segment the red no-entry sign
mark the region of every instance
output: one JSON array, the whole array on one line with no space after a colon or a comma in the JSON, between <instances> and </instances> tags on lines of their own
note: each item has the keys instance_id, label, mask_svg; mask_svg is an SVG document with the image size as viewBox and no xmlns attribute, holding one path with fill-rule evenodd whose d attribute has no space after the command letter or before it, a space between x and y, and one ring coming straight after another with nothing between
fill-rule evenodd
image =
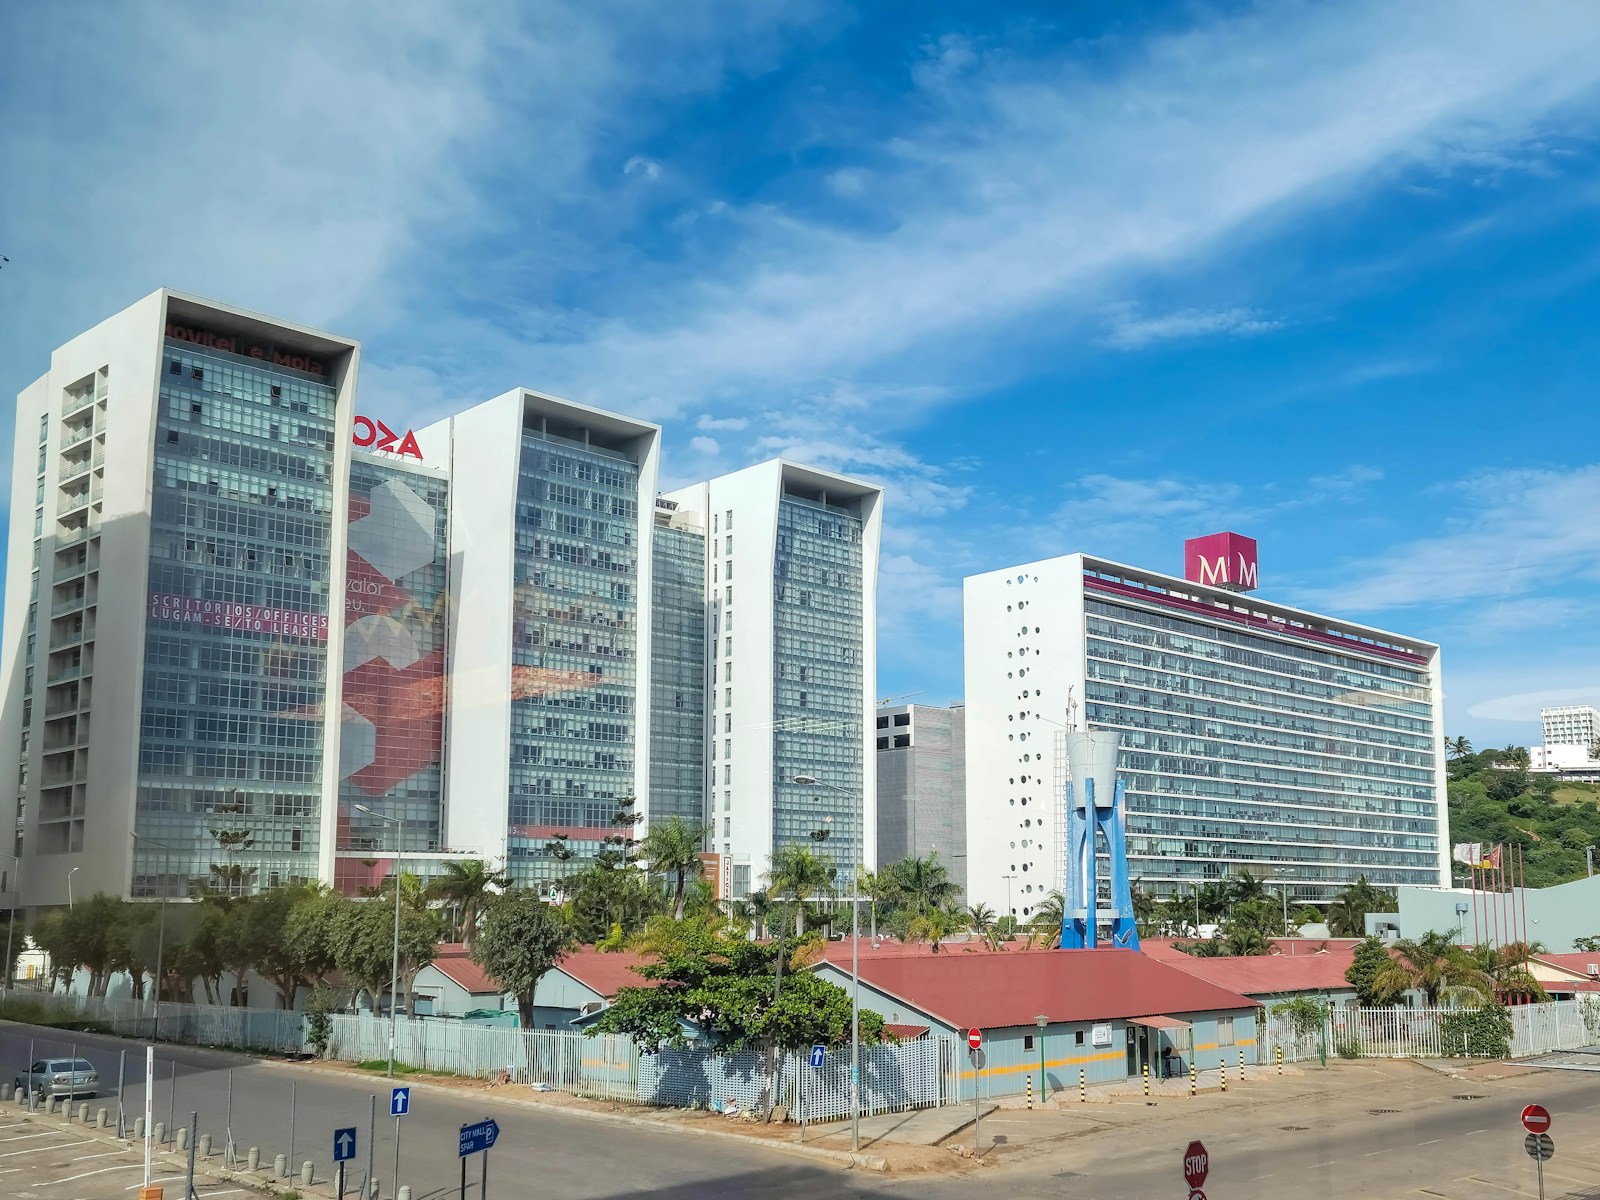
<instances>
[{"instance_id":1,"label":"red no-entry sign","mask_svg":"<svg viewBox=\"0 0 1600 1200\"><path fill-rule=\"evenodd\" d=\"M1207 1179L1209 1168L1208 1152L1201 1141L1191 1141L1186 1149L1183 1162L1183 1172L1185 1180L1191 1189L1199 1190Z\"/></svg>"},{"instance_id":2,"label":"red no-entry sign","mask_svg":"<svg viewBox=\"0 0 1600 1200\"><path fill-rule=\"evenodd\" d=\"M967 1043L970 1049L977 1050L981 1048L983 1039L981 1030L977 1028L972 1028L968 1030L967 1039Z\"/></svg>"},{"instance_id":3,"label":"red no-entry sign","mask_svg":"<svg viewBox=\"0 0 1600 1200\"><path fill-rule=\"evenodd\" d=\"M1534 1134L1546 1133L1550 1130L1552 1122L1550 1113L1544 1106L1537 1104L1530 1104L1522 1110L1520 1119L1525 1129Z\"/></svg>"}]
</instances>

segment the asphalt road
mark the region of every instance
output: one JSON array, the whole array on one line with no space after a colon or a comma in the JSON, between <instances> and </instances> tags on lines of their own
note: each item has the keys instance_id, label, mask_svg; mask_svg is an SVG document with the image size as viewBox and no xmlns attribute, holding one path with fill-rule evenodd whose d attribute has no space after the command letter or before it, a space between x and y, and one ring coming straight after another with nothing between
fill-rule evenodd
<instances>
[{"instance_id":1,"label":"asphalt road","mask_svg":"<svg viewBox=\"0 0 1600 1200\"><path fill-rule=\"evenodd\" d=\"M968 1200L977 1196L1130 1200L1186 1195L1179 1169L1189 1138L1204 1138L1213 1164L1205 1193L1214 1200L1392 1198L1470 1200L1535 1194L1516 1113L1535 1099L1553 1111L1557 1158L1550 1166L1549 1196L1600 1197L1600 1074L1575 1071L1528 1072L1500 1081L1461 1083L1407 1065L1344 1065L1340 1090L1303 1086L1295 1100L1264 1091L1220 1105L1105 1106L1089 1115L1003 1113L985 1124L985 1141L1003 1138L996 1165L955 1175L877 1176L725 1140L419 1090L403 1126L400 1181L411 1186L415 1200L439 1200L458 1193L458 1126L493 1115L503 1130L489 1161L489 1196L560 1200L608 1200L647 1193L660 1200L754 1197ZM291 1090L294 1086L295 1162L310 1157L327 1178L334 1129L355 1126L360 1137L351 1184L366 1172L369 1095L380 1097L373 1171L392 1197L394 1122L387 1114L388 1081L293 1070L218 1051L157 1045L156 1119L175 1111L180 1124L193 1109L220 1148L226 1136L230 1078L234 1140L241 1149L258 1145L267 1161L288 1148ZM143 1112L143 1047L120 1039L80 1034L76 1052L94 1062L114 1090L119 1052L128 1050L127 1111ZM0 1078L7 1082L28 1058L30 1027L0 1024ZM36 1056L71 1053L72 1038L34 1029ZM478 1196L479 1161L470 1161L468 1199Z\"/></svg>"}]
</instances>

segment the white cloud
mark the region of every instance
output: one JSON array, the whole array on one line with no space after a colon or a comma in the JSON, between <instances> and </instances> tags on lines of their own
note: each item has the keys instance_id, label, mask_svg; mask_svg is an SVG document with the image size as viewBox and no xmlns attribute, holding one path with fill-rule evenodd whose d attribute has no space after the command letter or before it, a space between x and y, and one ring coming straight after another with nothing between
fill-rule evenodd
<instances>
[{"instance_id":1,"label":"white cloud","mask_svg":"<svg viewBox=\"0 0 1600 1200\"><path fill-rule=\"evenodd\" d=\"M1150 317L1138 316L1131 306L1122 306L1113 317L1106 342L1115 348L1127 350L1140 349L1155 342L1216 336L1249 337L1274 331L1283 327L1283 322L1266 318L1250 309L1231 308L1208 311L1185 311Z\"/></svg>"},{"instance_id":2,"label":"white cloud","mask_svg":"<svg viewBox=\"0 0 1600 1200\"><path fill-rule=\"evenodd\" d=\"M719 443L715 439L705 436L696 436L690 439L690 446L696 453L704 455L716 455L720 449Z\"/></svg>"},{"instance_id":3,"label":"white cloud","mask_svg":"<svg viewBox=\"0 0 1600 1200\"><path fill-rule=\"evenodd\" d=\"M828 175L825 180L826 187L835 194L843 198L852 199L862 196L867 190L868 174L860 168L843 168Z\"/></svg>"},{"instance_id":4,"label":"white cloud","mask_svg":"<svg viewBox=\"0 0 1600 1200\"><path fill-rule=\"evenodd\" d=\"M1375 557L1347 564L1342 572L1349 581L1312 592L1312 607L1335 612L1374 612L1430 604L1482 603L1497 600L1514 601L1535 592L1549 593L1581 579L1589 587L1600 575L1600 465L1564 471L1521 471L1488 473L1471 478L1453 489L1464 500L1465 510L1445 532L1399 545Z\"/></svg>"},{"instance_id":5,"label":"white cloud","mask_svg":"<svg viewBox=\"0 0 1600 1200\"><path fill-rule=\"evenodd\" d=\"M659 163L646 157L637 155L628 159L623 168L623 174L627 176L637 176L648 182L655 182L661 177L661 167Z\"/></svg>"},{"instance_id":6,"label":"white cloud","mask_svg":"<svg viewBox=\"0 0 1600 1200\"><path fill-rule=\"evenodd\" d=\"M748 427L749 422L747 418L739 417L717 418L713 417L708 414L701 414L695 423L697 428L703 431L714 431L719 430L740 431Z\"/></svg>"},{"instance_id":7,"label":"white cloud","mask_svg":"<svg viewBox=\"0 0 1600 1200\"><path fill-rule=\"evenodd\" d=\"M1600 706L1600 681L1588 686L1556 688L1494 697L1471 705L1468 711L1471 716L1486 720L1501 721L1538 721L1541 708L1583 704Z\"/></svg>"}]
</instances>

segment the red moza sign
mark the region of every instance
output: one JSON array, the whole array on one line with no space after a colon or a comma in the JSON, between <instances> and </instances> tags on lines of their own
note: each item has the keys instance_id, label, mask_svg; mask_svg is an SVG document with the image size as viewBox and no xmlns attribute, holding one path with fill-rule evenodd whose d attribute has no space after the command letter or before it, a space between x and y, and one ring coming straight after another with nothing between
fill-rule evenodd
<instances>
[{"instance_id":1,"label":"red moza sign","mask_svg":"<svg viewBox=\"0 0 1600 1200\"><path fill-rule=\"evenodd\" d=\"M411 457L420 461L423 457L413 431L408 429L403 435L397 433L380 420L358 415L353 418L353 443L356 447Z\"/></svg>"}]
</instances>

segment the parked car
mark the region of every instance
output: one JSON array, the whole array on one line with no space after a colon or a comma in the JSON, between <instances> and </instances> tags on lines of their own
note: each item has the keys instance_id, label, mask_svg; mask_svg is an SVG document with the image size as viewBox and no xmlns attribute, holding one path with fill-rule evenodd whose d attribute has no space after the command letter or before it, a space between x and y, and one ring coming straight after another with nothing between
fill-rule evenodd
<instances>
[{"instance_id":1,"label":"parked car","mask_svg":"<svg viewBox=\"0 0 1600 1200\"><path fill-rule=\"evenodd\" d=\"M99 1082L98 1072L91 1062L81 1059L49 1059L35 1061L28 1071L15 1077L14 1084L18 1090L27 1089L46 1100L55 1097L92 1097L97 1094Z\"/></svg>"}]
</instances>

